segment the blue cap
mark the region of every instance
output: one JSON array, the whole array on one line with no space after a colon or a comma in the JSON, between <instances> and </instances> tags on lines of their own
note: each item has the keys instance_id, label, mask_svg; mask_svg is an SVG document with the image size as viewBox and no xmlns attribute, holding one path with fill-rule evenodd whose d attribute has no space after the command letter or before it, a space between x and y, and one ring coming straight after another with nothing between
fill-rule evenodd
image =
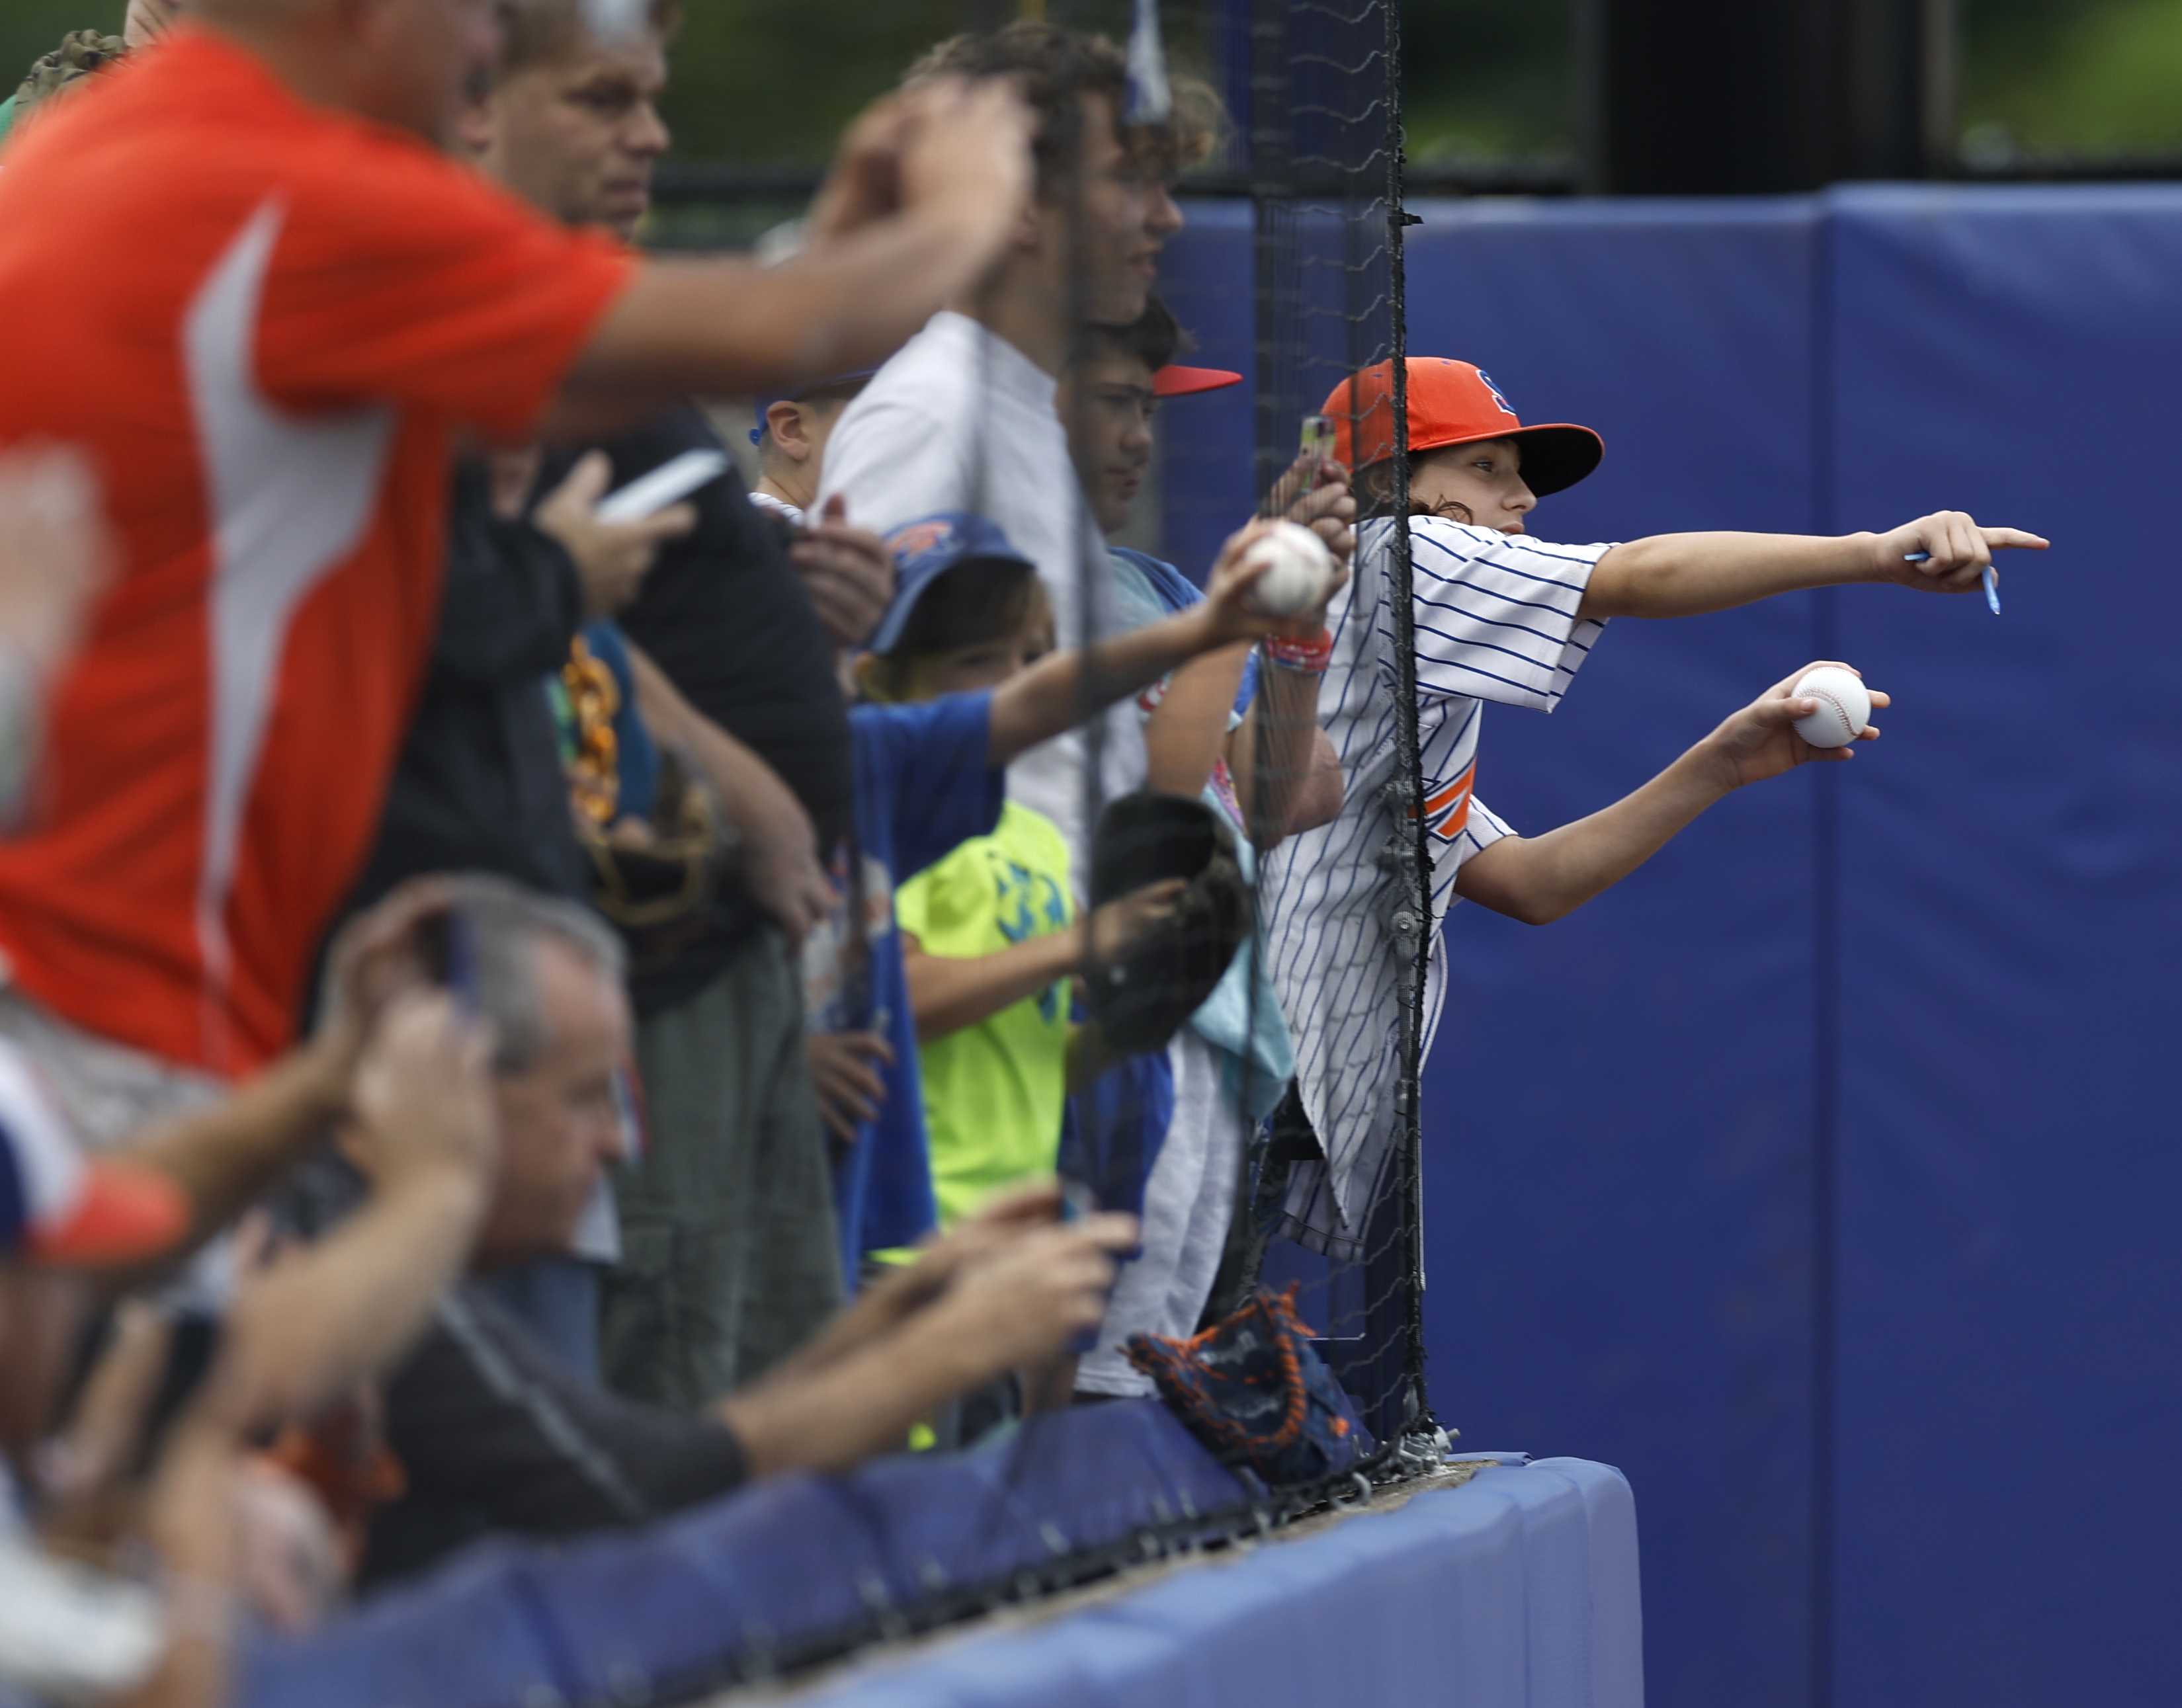
<instances>
[{"instance_id":1,"label":"blue cap","mask_svg":"<svg viewBox=\"0 0 2182 1708\"><path fill-rule=\"evenodd\" d=\"M920 597L941 574L966 561L994 561L1016 564L1035 573L1035 564L1011 544L997 525L984 517L966 511L943 511L903 525L888 535L887 543L894 557L898 579L894 599L868 644L872 651L889 653L897 644Z\"/></svg>"},{"instance_id":2,"label":"blue cap","mask_svg":"<svg viewBox=\"0 0 2182 1708\"><path fill-rule=\"evenodd\" d=\"M845 386L873 378L879 370L875 368L839 373L811 382L795 390L764 395L756 401L754 409L756 424L748 434L753 445L761 445L767 428L767 418L771 406L777 402L802 401L821 391Z\"/></svg>"}]
</instances>

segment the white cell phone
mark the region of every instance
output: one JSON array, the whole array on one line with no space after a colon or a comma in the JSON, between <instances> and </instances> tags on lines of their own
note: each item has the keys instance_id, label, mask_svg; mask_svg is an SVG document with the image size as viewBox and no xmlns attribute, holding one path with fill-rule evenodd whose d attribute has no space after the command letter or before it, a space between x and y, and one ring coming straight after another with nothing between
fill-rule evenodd
<instances>
[{"instance_id":1,"label":"white cell phone","mask_svg":"<svg viewBox=\"0 0 2182 1708\"><path fill-rule=\"evenodd\" d=\"M644 521L720 477L729 467L729 457L719 450L699 448L681 454L603 497L595 510L595 519L605 523L623 524Z\"/></svg>"}]
</instances>

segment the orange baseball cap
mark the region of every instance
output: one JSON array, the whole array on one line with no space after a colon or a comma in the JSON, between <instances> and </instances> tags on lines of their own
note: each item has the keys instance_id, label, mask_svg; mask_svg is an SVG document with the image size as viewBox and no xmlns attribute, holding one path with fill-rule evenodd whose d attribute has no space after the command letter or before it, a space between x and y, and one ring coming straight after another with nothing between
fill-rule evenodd
<instances>
[{"instance_id":1,"label":"orange baseball cap","mask_svg":"<svg viewBox=\"0 0 2182 1708\"><path fill-rule=\"evenodd\" d=\"M142 1261L172 1249L186 1234L191 1219L187 1199L176 1181L162 1171L119 1158L85 1155L25 1059L12 1047L0 1044L0 1261L11 1258L47 1267L98 1268Z\"/></svg>"},{"instance_id":2,"label":"orange baseball cap","mask_svg":"<svg viewBox=\"0 0 2182 1708\"><path fill-rule=\"evenodd\" d=\"M1154 377L1153 395L1160 398L1192 395L1229 387L1240 384L1243 377L1239 372L1169 364L1156 370Z\"/></svg>"},{"instance_id":3,"label":"orange baseball cap","mask_svg":"<svg viewBox=\"0 0 2182 1708\"><path fill-rule=\"evenodd\" d=\"M1409 450L1412 454L1457 445L1505 438L1521 446L1521 473L1531 491L1541 497L1573 485L1593 472L1603 456L1603 442L1592 429L1564 423L1525 427L1490 378L1474 364L1448 358L1411 358L1405 362ZM1337 458L1354 471L1391 458L1394 449L1392 363L1382 362L1340 383L1328 396L1322 411L1334 423Z\"/></svg>"}]
</instances>

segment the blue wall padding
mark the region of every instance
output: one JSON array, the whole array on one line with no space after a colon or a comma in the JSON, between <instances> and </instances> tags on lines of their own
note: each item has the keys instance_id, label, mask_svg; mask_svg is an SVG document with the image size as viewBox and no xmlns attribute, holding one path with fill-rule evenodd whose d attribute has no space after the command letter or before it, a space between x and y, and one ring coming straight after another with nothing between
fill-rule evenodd
<instances>
[{"instance_id":1,"label":"blue wall padding","mask_svg":"<svg viewBox=\"0 0 2182 1708\"><path fill-rule=\"evenodd\" d=\"M390 1592L305 1640L266 1644L250 1655L236 1697L244 1708L535 1708L536 1702L643 1701L740 1656L785 1654L884 1609L905 1607L937 1590L1003 1582L1061 1553L1120 1541L1147 1526L1237 1507L1246 1491L1154 1401L1083 1407L1037 1421L1000 1451L883 1460L843 1479L784 1476L645 1531L606 1535L557 1550L493 1543L416 1584Z\"/></svg>"},{"instance_id":2,"label":"blue wall padding","mask_svg":"<svg viewBox=\"0 0 2182 1708\"><path fill-rule=\"evenodd\" d=\"M1941 500L2053 535L2048 559L2013 558L2000 621L1935 600L1843 600L1842 645L1903 694L1898 744L1842 791L1837 1699L1845 1704L2173 1700L2182 1681L2172 1586L2182 1582L2182 1483L2161 1471L2182 1432L2182 1371L2173 1354L2182 1280L2175 1229L2182 1179L2170 1070L2177 1058L2176 961L2182 948L2182 727L2169 649L2182 610L2174 464L2182 446L2182 189L2152 187L1938 193L1886 190L1843 200L1832 224L1836 458L1844 526Z\"/></svg>"},{"instance_id":3,"label":"blue wall padding","mask_svg":"<svg viewBox=\"0 0 2182 1708\"><path fill-rule=\"evenodd\" d=\"M2182 600L2174 465L2182 445L2182 188L1865 187L1777 202L1425 202L1409 246L1410 349L1480 361L1527 418L1591 423L1609 446L1598 475L1542 506L1535 531L1576 541L1708 528L1838 531L1888 526L1945 506L2054 535L2052 555L2003 559L2005 608L1860 587L1675 624L1615 623L1554 717L1490 711L1478 793L1523 830L1542 831L1614 799L1768 683L1813 656L1846 656L1899 697L1875 749L1730 799L1620 890L1542 933L1465 909L1451 931L1454 993L1426 1086L1427 1321L1435 1405L1470 1437L1610 1458L1643 1495L1654 1708L1936 1708L2165 1700L2182 1671L2168 1588L2182 1578L2182 1482L2160 1470L2182 1429L2182 1371L2168 1350L2182 1302L2182 1159L2169 1092L2182 933L2182 727L2163 655ZM1247 233L1232 212L1194 209L1175 268L1188 283L1248 279ZM1187 467L1248 456L1240 432L1191 434Z\"/></svg>"},{"instance_id":4,"label":"blue wall padding","mask_svg":"<svg viewBox=\"0 0 2182 1708\"><path fill-rule=\"evenodd\" d=\"M1653 1605L1649 1669L1657 1702L1755 1708L1807 1702L1811 1577L1814 995L1818 861L1814 789L1798 777L1727 801L1625 889L1542 932L1459 909L1450 930L1455 978L1426 1089L1427 1320L1435 1407L1470 1436L1614 1458L1644 1495ZM1526 418L1592 424L1609 447L1600 473L1543 506L1544 537L1589 542L1709 526L1806 531L1815 526L1810 301L1818 238L1808 203L1623 205L1590 213L1428 204L1411 249L1411 350L1480 361ZM1648 777L1731 710L1822 651L1812 595L1697 622L1612 625L1556 715L1487 710L1477 793L1522 830L1542 831L1598 809Z\"/></svg>"},{"instance_id":5,"label":"blue wall padding","mask_svg":"<svg viewBox=\"0 0 2182 1708\"><path fill-rule=\"evenodd\" d=\"M2182 1578L2182 1483L2156 1471L2182 1429L2182 1375L2167 1351L2182 1292L2174 1230L2182 1170L2167 1088L2182 935L2182 728L2161 654L2182 594L2173 536L2182 342L2182 190L1862 188L1784 202L1426 202L1409 249L1410 348L1481 362L1526 417L1591 423L1609 445L1600 473L1542 507L1535 531L1577 541L1708 528L1836 531L1888 526L1945 506L2054 534L2053 555L2003 561L2006 609L1861 587L1676 624L1615 623L1555 716L1489 712L1478 793L1523 830L1543 831L1624 793L1762 688L1814 656L1846 656L1899 697L1877 749L1728 800L1624 887L1542 933L1464 909L1451 931L1454 994L1426 1087L1427 1317L1435 1405L1470 1437L1611 1458L1644 1495L1652 1699L1657 1708L1891 1707L2158 1700L2182 1672L2166 1588ZM1183 242L1187 277L1240 276L1232 224ZM1192 467L1222 449L1194 434Z\"/></svg>"},{"instance_id":6,"label":"blue wall padding","mask_svg":"<svg viewBox=\"0 0 2182 1708\"><path fill-rule=\"evenodd\" d=\"M811 1698L815 1708L1318 1708L1329 1704L1448 1704L1454 1708L1642 1708L1636 1521L1628 1485L1613 1468L1572 1459L1485 1470L1463 1488L1421 1495L1399 1510L1178 1574L1066 1618L907 1656L880 1656Z\"/></svg>"}]
</instances>

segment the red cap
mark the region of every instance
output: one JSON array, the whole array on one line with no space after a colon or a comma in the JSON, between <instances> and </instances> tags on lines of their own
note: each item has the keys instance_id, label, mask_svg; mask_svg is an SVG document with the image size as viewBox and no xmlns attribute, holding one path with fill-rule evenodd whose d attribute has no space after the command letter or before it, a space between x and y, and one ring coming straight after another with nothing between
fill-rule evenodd
<instances>
[{"instance_id":1,"label":"red cap","mask_svg":"<svg viewBox=\"0 0 2182 1708\"><path fill-rule=\"evenodd\" d=\"M1161 398L1185 395L1222 389L1240 384L1243 376L1237 372L1169 364L1158 369L1154 375L1154 395Z\"/></svg>"},{"instance_id":2,"label":"red cap","mask_svg":"<svg viewBox=\"0 0 2182 1708\"><path fill-rule=\"evenodd\" d=\"M1406 363L1409 449L1412 454L1451 445L1499 439L1513 440L1521 447L1523 479L1535 495L1543 496L1573 485L1594 471L1603 456L1603 444L1595 431L1565 423L1525 427L1487 375L1472 363L1443 358L1409 358ZM1334 423L1337 458L1354 471L1388 459L1394 454L1391 362L1381 362L1338 384L1327 398L1323 411Z\"/></svg>"}]
</instances>

